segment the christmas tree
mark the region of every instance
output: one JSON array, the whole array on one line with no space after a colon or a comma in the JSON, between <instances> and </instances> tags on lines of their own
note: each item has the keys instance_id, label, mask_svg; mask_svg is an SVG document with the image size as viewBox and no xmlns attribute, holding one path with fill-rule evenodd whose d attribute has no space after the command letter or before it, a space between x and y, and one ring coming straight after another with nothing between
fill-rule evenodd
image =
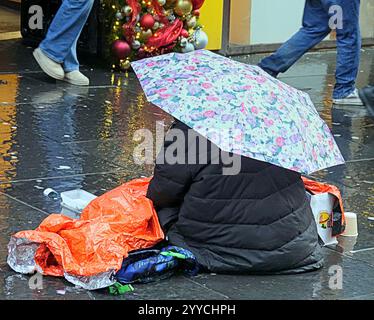
<instances>
[{"instance_id":1,"label":"christmas tree","mask_svg":"<svg viewBox=\"0 0 374 320\"><path fill-rule=\"evenodd\" d=\"M195 50L205 48L208 42L208 38L199 21L200 13L200 9L203 5L205 0L113 0L106 4L110 6L112 15L111 23L112 33L110 38L112 53L114 60L114 65L120 66L121 69L126 70L130 68L131 61L171 52L179 52L186 53Z\"/></svg>"}]
</instances>

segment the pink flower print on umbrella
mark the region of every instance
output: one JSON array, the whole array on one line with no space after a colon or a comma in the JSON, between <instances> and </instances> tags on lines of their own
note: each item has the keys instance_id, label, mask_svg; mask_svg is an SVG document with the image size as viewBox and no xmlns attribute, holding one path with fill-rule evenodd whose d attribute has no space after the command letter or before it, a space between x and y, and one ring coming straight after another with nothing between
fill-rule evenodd
<instances>
[{"instance_id":1,"label":"pink flower print on umbrella","mask_svg":"<svg viewBox=\"0 0 374 320\"><path fill-rule=\"evenodd\" d=\"M220 99L215 96L211 95L206 97L207 101L215 102L220 101L218 100Z\"/></svg>"},{"instance_id":2,"label":"pink flower print on umbrella","mask_svg":"<svg viewBox=\"0 0 374 320\"><path fill-rule=\"evenodd\" d=\"M256 106L252 106L251 111L253 114L258 114L259 112L258 108Z\"/></svg>"},{"instance_id":3,"label":"pink flower print on umbrella","mask_svg":"<svg viewBox=\"0 0 374 320\"><path fill-rule=\"evenodd\" d=\"M186 68L184 69L191 71L197 70L196 69L196 67L194 66L186 66Z\"/></svg>"},{"instance_id":4,"label":"pink flower print on umbrella","mask_svg":"<svg viewBox=\"0 0 374 320\"><path fill-rule=\"evenodd\" d=\"M265 117L264 122L266 127L270 127L274 125L274 121L272 119L266 118Z\"/></svg>"},{"instance_id":5,"label":"pink flower print on umbrella","mask_svg":"<svg viewBox=\"0 0 374 320\"><path fill-rule=\"evenodd\" d=\"M204 112L204 116L207 118L211 118L215 117L216 113L212 110L211 110Z\"/></svg>"},{"instance_id":6,"label":"pink flower print on umbrella","mask_svg":"<svg viewBox=\"0 0 374 320\"><path fill-rule=\"evenodd\" d=\"M285 143L285 139L282 137L277 137L276 139L276 143L278 146L279 147L283 147Z\"/></svg>"},{"instance_id":7,"label":"pink flower print on umbrella","mask_svg":"<svg viewBox=\"0 0 374 320\"><path fill-rule=\"evenodd\" d=\"M206 82L202 84L202 87L205 89L209 89L213 87L214 86L210 83Z\"/></svg>"},{"instance_id":8,"label":"pink flower print on umbrella","mask_svg":"<svg viewBox=\"0 0 374 320\"><path fill-rule=\"evenodd\" d=\"M246 114L247 114L247 110L244 103L242 103L240 109L241 113Z\"/></svg>"},{"instance_id":9,"label":"pink flower print on umbrella","mask_svg":"<svg viewBox=\"0 0 374 320\"><path fill-rule=\"evenodd\" d=\"M263 84L268 81L267 80L264 76L257 76L259 77L255 77L255 81L256 80L258 84Z\"/></svg>"},{"instance_id":10,"label":"pink flower print on umbrella","mask_svg":"<svg viewBox=\"0 0 374 320\"><path fill-rule=\"evenodd\" d=\"M160 98L161 98L165 100L170 98L174 95L168 94L159 94Z\"/></svg>"},{"instance_id":11,"label":"pink flower print on umbrella","mask_svg":"<svg viewBox=\"0 0 374 320\"><path fill-rule=\"evenodd\" d=\"M316 160L317 160L318 156L316 151L315 148L313 148L312 153L313 159Z\"/></svg>"}]
</instances>

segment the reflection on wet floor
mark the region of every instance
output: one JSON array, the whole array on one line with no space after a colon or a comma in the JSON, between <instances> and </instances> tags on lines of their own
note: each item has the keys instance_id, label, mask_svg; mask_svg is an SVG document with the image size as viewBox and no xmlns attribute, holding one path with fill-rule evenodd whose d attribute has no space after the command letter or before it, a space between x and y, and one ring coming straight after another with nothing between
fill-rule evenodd
<instances>
[{"instance_id":1,"label":"reflection on wet floor","mask_svg":"<svg viewBox=\"0 0 374 320\"><path fill-rule=\"evenodd\" d=\"M46 288L40 292L24 290L29 277L14 274L6 265L6 246L11 234L19 230L35 228L48 213L61 211L60 203L43 195L43 190L48 187L60 192L80 188L99 195L132 178L151 175L153 166L135 164L132 152L139 142L133 139L137 130L145 128L155 133L157 121L164 121L165 131L172 119L158 108L148 103L134 74L118 74L88 66L84 66L84 71L91 79L92 85L88 88L75 87L48 79L37 67L31 56L31 48L26 48L18 42L0 42L0 56L5 57L0 63L0 180L0 275L0 298L6 297L11 298L64 299L111 298L101 293L88 293L70 286L59 279L46 279ZM328 123L347 162L346 166L332 168L316 173L314 177L337 185L343 193L346 209L359 214L359 237L355 239L341 239L338 247L324 249L327 265L340 264L351 278L341 292L332 292L328 288L328 268L313 274L297 276L291 279L287 277L243 277L202 275L193 280L180 277L163 283L138 288L129 298L153 298L158 289L170 298L190 297L220 299L227 297L247 299L281 297L280 293L286 291L290 298L328 298L369 297L374 295L373 280L365 280L365 276L374 273L374 222L368 218L374 217L374 121L367 113L365 107L344 107L332 106L331 97L333 88L335 54L330 52L308 54L286 74L280 76L283 81L309 93L323 119ZM374 82L374 49L365 49L362 53L362 65L358 80L358 87ZM262 56L234 57L246 63L256 63ZM247 290L258 286L261 290Z\"/></svg>"},{"instance_id":2,"label":"reflection on wet floor","mask_svg":"<svg viewBox=\"0 0 374 320\"><path fill-rule=\"evenodd\" d=\"M9 7L0 6L0 41L3 40L16 39L21 37L20 30L20 16L19 12L12 9L7 8Z\"/></svg>"}]
</instances>

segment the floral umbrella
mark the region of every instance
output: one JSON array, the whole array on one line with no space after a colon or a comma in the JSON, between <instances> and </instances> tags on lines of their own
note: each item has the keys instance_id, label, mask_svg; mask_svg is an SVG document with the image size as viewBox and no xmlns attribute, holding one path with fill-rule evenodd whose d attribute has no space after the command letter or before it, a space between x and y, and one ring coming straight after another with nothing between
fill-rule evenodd
<instances>
[{"instance_id":1,"label":"floral umbrella","mask_svg":"<svg viewBox=\"0 0 374 320\"><path fill-rule=\"evenodd\" d=\"M138 77L149 101L184 123L211 141L223 150L269 163L305 174L310 174L316 171L345 163L343 157L326 123L321 119L308 94L298 90L270 76L259 67L245 64L229 59L206 50L200 50L185 54L174 53L133 62L132 66Z\"/></svg>"}]
</instances>

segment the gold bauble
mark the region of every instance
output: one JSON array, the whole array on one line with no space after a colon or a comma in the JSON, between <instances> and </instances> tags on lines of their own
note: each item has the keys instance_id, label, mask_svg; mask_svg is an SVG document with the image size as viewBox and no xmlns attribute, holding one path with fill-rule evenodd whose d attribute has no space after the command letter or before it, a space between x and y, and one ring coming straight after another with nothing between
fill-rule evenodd
<instances>
[{"instance_id":1,"label":"gold bauble","mask_svg":"<svg viewBox=\"0 0 374 320\"><path fill-rule=\"evenodd\" d=\"M126 61L121 62L120 66L123 70L127 70L130 69L131 65L131 62L128 60L124 60Z\"/></svg>"},{"instance_id":2,"label":"gold bauble","mask_svg":"<svg viewBox=\"0 0 374 320\"><path fill-rule=\"evenodd\" d=\"M194 28L197 24L197 20L195 16L194 16L187 21L187 26L190 28Z\"/></svg>"},{"instance_id":3,"label":"gold bauble","mask_svg":"<svg viewBox=\"0 0 374 320\"><path fill-rule=\"evenodd\" d=\"M140 33L140 40L144 42L146 42L153 34L152 30L150 29L143 31Z\"/></svg>"},{"instance_id":4,"label":"gold bauble","mask_svg":"<svg viewBox=\"0 0 374 320\"><path fill-rule=\"evenodd\" d=\"M175 13L180 16L183 16L191 13L193 9L193 6L191 1L189 0L178 0L174 9Z\"/></svg>"},{"instance_id":5,"label":"gold bauble","mask_svg":"<svg viewBox=\"0 0 374 320\"><path fill-rule=\"evenodd\" d=\"M160 27L160 23L156 21L152 29L154 30L158 30Z\"/></svg>"}]
</instances>

